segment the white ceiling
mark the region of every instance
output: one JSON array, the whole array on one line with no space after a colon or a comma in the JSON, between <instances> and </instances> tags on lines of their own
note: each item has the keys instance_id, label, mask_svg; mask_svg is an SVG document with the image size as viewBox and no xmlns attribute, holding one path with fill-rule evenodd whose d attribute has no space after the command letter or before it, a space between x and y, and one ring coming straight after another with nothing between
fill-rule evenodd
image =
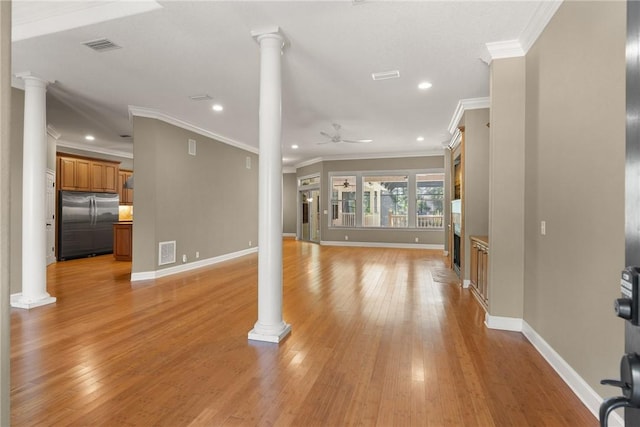
<instances>
[{"instance_id":1,"label":"white ceiling","mask_svg":"<svg viewBox=\"0 0 640 427\"><path fill-rule=\"evenodd\" d=\"M128 111L129 105L148 109L240 145L258 150L259 47L249 34L252 29L277 24L290 42L282 57L283 165L292 166L317 158L344 158L442 153L442 144L452 138L447 129L459 100L489 96L489 67L479 58L488 58L486 43L521 39L528 26L537 19L544 2L536 1L380 1L366 1L355 4L350 1L245 2L241 1L34 2L14 1L12 71L16 73L27 71L55 82L48 89L48 121L60 135L59 143L131 157L132 139L119 136L133 133ZM327 143L321 132L333 133L332 123L340 123L344 139L374 139L368 144ZM104 36L123 48L99 53L81 44ZM371 73L399 69L400 79L372 81ZM189 95L209 94L213 101L191 101ZM434 84L430 90L420 91L416 85L425 80ZM224 112L216 113L210 109L214 101L224 105ZM89 132L97 137L91 144L83 139Z\"/></svg>"}]
</instances>

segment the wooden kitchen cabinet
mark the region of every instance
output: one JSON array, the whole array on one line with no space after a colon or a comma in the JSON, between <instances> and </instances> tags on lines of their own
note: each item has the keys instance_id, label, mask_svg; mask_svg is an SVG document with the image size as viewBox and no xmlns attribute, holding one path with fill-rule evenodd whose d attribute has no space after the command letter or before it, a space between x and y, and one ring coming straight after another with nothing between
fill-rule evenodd
<instances>
[{"instance_id":1,"label":"wooden kitchen cabinet","mask_svg":"<svg viewBox=\"0 0 640 427\"><path fill-rule=\"evenodd\" d=\"M58 190L105 192L114 193L118 192L118 178L119 164L115 162L104 161L100 160L64 155L66 156L58 156L57 162L58 172Z\"/></svg>"},{"instance_id":2,"label":"wooden kitchen cabinet","mask_svg":"<svg viewBox=\"0 0 640 427\"><path fill-rule=\"evenodd\" d=\"M113 224L113 254L115 259L119 261L132 261L132 222L119 222Z\"/></svg>"},{"instance_id":3,"label":"wooden kitchen cabinet","mask_svg":"<svg viewBox=\"0 0 640 427\"><path fill-rule=\"evenodd\" d=\"M124 188L124 185L127 179L128 179L133 175L133 171L124 170L120 170L118 174L118 190L120 197L120 205L133 205L133 189Z\"/></svg>"}]
</instances>

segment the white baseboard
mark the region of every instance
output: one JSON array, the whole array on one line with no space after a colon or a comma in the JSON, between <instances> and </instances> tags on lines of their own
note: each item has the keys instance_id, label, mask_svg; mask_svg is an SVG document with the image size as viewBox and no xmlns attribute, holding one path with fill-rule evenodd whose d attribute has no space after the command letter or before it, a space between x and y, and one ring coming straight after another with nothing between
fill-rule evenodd
<instances>
[{"instance_id":1,"label":"white baseboard","mask_svg":"<svg viewBox=\"0 0 640 427\"><path fill-rule=\"evenodd\" d=\"M522 332L523 324L523 319L519 318L505 317L497 316L493 316L486 312L485 317L485 324L488 328L492 329L503 330L509 331Z\"/></svg>"},{"instance_id":2,"label":"white baseboard","mask_svg":"<svg viewBox=\"0 0 640 427\"><path fill-rule=\"evenodd\" d=\"M258 246L251 248L215 257L184 264L164 269L154 271L133 273L131 275L131 282L135 281L150 280L171 275L196 269L215 264L250 254L258 251Z\"/></svg>"},{"instance_id":3,"label":"white baseboard","mask_svg":"<svg viewBox=\"0 0 640 427\"><path fill-rule=\"evenodd\" d=\"M449 251L445 250L443 252L443 256L447 256L449 255Z\"/></svg>"},{"instance_id":4,"label":"white baseboard","mask_svg":"<svg viewBox=\"0 0 640 427\"><path fill-rule=\"evenodd\" d=\"M466 289L469 288L471 283L469 279L463 279L462 283L462 287Z\"/></svg>"},{"instance_id":5,"label":"white baseboard","mask_svg":"<svg viewBox=\"0 0 640 427\"><path fill-rule=\"evenodd\" d=\"M341 241L321 241L320 244L324 246L335 246L358 247L392 248L401 249L419 249L442 250L445 246L441 244L427 244L405 243L394 243L372 242Z\"/></svg>"},{"instance_id":6,"label":"white baseboard","mask_svg":"<svg viewBox=\"0 0 640 427\"><path fill-rule=\"evenodd\" d=\"M522 332L525 336L571 389L597 419L599 416L599 408L603 398L585 382L580 375L542 338L526 321L522 321ZM621 427L624 426L624 419L617 413L613 412L609 418L609 426Z\"/></svg>"},{"instance_id":7,"label":"white baseboard","mask_svg":"<svg viewBox=\"0 0 640 427\"><path fill-rule=\"evenodd\" d=\"M295 238L297 237L296 233L284 233L282 234L283 238Z\"/></svg>"}]
</instances>

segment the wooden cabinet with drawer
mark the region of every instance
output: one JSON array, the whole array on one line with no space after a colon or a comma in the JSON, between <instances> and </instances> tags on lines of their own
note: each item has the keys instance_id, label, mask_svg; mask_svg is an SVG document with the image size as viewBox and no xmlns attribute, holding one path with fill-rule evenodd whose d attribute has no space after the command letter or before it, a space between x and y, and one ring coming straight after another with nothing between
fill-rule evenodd
<instances>
[{"instance_id":1,"label":"wooden cabinet with drawer","mask_svg":"<svg viewBox=\"0 0 640 427\"><path fill-rule=\"evenodd\" d=\"M470 236L470 242L471 246L470 255L470 281L471 289L486 310L488 306L489 289L488 272L489 242L487 236Z\"/></svg>"}]
</instances>

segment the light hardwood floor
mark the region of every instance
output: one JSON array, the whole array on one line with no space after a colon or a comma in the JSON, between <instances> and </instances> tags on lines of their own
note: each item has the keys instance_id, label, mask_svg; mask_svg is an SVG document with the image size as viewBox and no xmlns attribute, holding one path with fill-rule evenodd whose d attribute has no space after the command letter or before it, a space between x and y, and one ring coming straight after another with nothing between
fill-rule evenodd
<instances>
[{"instance_id":1,"label":"light hardwood floor","mask_svg":"<svg viewBox=\"0 0 640 427\"><path fill-rule=\"evenodd\" d=\"M470 293L454 284L439 251L326 247L286 239L284 243L284 320L292 325L292 334L279 345L247 341L247 334L257 319L257 254L198 270L152 281L129 283L130 263L114 261L112 255L57 263L48 268L49 292L58 298L57 304L28 311L13 309L11 316L11 380L12 425L199 426L240 425L321 426L592 426L598 422L520 333L489 330L483 325L483 312Z\"/></svg>"}]
</instances>

